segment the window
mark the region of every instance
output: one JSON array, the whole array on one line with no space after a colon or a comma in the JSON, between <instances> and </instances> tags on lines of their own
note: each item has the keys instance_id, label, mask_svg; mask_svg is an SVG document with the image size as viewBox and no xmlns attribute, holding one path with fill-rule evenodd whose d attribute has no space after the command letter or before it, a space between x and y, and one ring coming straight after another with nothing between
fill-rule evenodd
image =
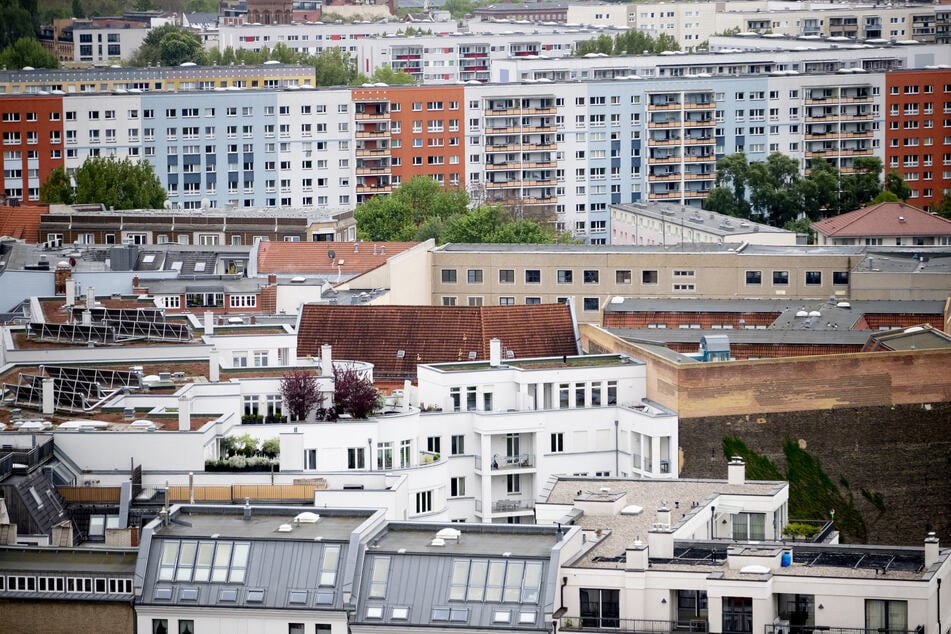
<instances>
[{"instance_id":1,"label":"window","mask_svg":"<svg viewBox=\"0 0 951 634\"><path fill-rule=\"evenodd\" d=\"M499 305L504 306L510 306L515 305L515 298L510 296L504 296L499 298Z\"/></svg>"},{"instance_id":2,"label":"window","mask_svg":"<svg viewBox=\"0 0 951 634\"><path fill-rule=\"evenodd\" d=\"M619 589L594 589L580 588L580 616L587 628L589 623L592 628L616 628L620 627L619 612Z\"/></svg>"},{"instance_id":3,"label":"window","mask_svg":"<svg viewBox=\"0 0 951 634\"><path fill-rule=\"evenodd\" d=\"M365 469L365 449L361 447L352 448L348 448L348 469L354 470L355 469Z\"/></svg>"},{"instance_id":4,"label":"window","mask_svg":"<svg viewBox=\"0 0 951 634\"><path fill-rule=\"evenodd\" d=\"M520 474L507 474L507 486L506 490L508 494L515 494L520 493Z\"/></svg>"},{"instance_id":5,"label":"window","mask_svg":"<svg viewBox=\"0 0 951 634\"><path fill-rule=\"evenodd\" d=\"M762 282L762 271L745 271L745 283L748 285L760 285Z\"/></svg>"},{"instance_id":6,"label":"window","mask_svg":"<svg viewBox=\"0 0 951 634\"><path fill-rule=\"evenodd\" d=\"M615 273L615 278L616 284L631 284L632 280L632 274L631 270L617 270Z\"/></svg>"},{"instance_id":7,"label":"window","mask_svg":"<svg viewBox=\"0 0 951 634\"><path fill-rule=\"evenodd\" d=\"M551 453L559 453L564 451L564 433L552 433L550 437L551 443Z\"/></svg>"},{"instance_id":8,"label":"window","mask_svg":"<svg viewBox=\"0 0 951 634\"><path fill-rule=\"evenodd\" d=\"M772 276L772 282L774 286L784 286L789 284L789 271L773 271Z\"/></svg>"},{"instance_id":9,"label":"window","mask_svg":"<svg viewBox=\"0 0 951 634\"><path fill-rule=\"evenodd\" d=\"M805 285L821 285L822 281L822 275L821 271L806 271L805 276Z\"/></svg>"},{"instance_id":10,"label":"window","mask_svg":"<svg viewBox=\"0 0 951 634\"><path fill-rule=\"evenodd\" d=\"M642 285L654 285L658 284L658 270L642 270Z\"/></svg>"},{"instance_id":11,"label":"window","mask_svg":"<svg viewBox=\"0 0 951 634\"><path fill-rule=\"evenodd\" d=\"M433 507L433 495L431 490L427 491L421 491L416 493L416 514L432 512Z\"/></svg>"},{"instance_id":12,"label":"window","mask_svg":"<svg viewBox=\"0 0 951 634\"><path fill-rule=\"evenodd\" d=\"M461 497L465 496L465 479L464 475L459 477L452 477L450 480L450 497Z\"/></svg>"},{"instance_id":13,"label":"window","mask_svg":"<svg viewBox=\"0 0 951 634\"><path fill-rule=\"evenodd\" d=\"M748 597L723 597L722 602L722 631L725 634L748 634L752 632L752 599Z\"/></svg>"},{"instance_id":14,"label":"window","mask_svg":"<svg viewBox=\"0 0 951 634\"><path fill-rule=\"evenodd\" d=\"M595 311L599 310L600 304L599 298L595 297L585 297L583 300L583 311Z\"/></svg>"},{"instance_id":15,"label":"window","mask_svg":"<svg viewBox=\"0 0 951 634\"><path fill-rule=\"evenodd\" d=\"M499 272L499 283L514 283L515 280L514 271L513 269L501 269Z\"/></svg>"},{"instance_id":16,"label":"window","mask_svg":"<svg viewBox=\"0 0 951 634\"><path fill-rule=\"evenodd\" d=\"M457 271L454 269L442 269L441 274L441 279L442 283L457 283Z\"/></svg>"},{"instance_id":17,"label":"window","mask_svg":"<svg viewBox=\"0 0 951 634\"><path fill-rule=\"evenodd\" d=\"M525 283L530 284L537 284L541 282L541 274L540 270L534 269L529 269L525 271Z\"/></svg>"},{"instance_id":18,"label":"window","mask_svg":"<svg viewBox=\"0 0 951 634\"><path fill-rule=\"evenodd\" d=\"M479 284L483 283L483 270L479 269L469 269L467 272L467 282L470 284Z\"/></svg>"},{"instance_id":19,"label":"window","mask_svg":"<svg viewBox=\"0 0 951 634\"><path fill-rule=\"evenodd\" d=\"M152 634L168 634L168 619L152 619Z\"/></svg>"},{"instance_id":20,"label":"window","mask_svg":"<svg viewBox=\"0 0 951 634\"><path fill-rule=\"evenodd\" d=\"M377 470L388 470L393 468L393 444L392 440L387 442L381 442L377 444Z\"/></svg>"},{"instance_id":21,"label":"window","mask_svg":"<svg viewBox=\"0 0 951 634\"><path fill-rule=\"evenodd\" d=\"M738 540L765 540L765 533L766 513L738 513L733 516L733 539Z\"/></svg>"},{"instance_id":22,"label":"window","mask_svg":"<svg viewBox=\"0 0 951 634\"><path fill-rule=\"evenodd\" d=\"M583 275L583 282L586 284L599 284L599 270L584 270Z\"/></svg>"},{"instance_id":23,"label":"window","mask_svg":"<svg viewBox=\"0 0 951 634\"><path fill-rule=\"evenodd\" d=\"M181 618L178 622L178 634L194 634L194 620L181 620Z\"/></svg>"},{"instance_id":24,"label":"window","mask_svg":"<svg viewBox=\"0 0 951 634\"><path fill-rule=\"evenodd\" d=\"M465 453L464 442L464 435L452 435L451 438L451 455L462 455Z\"/></svg>"},{"instance_id":25,"label":"window","mask_svg":"<svg viewBox=\"0 0 951 634\"><path fill-rule=\"evenodd\" d=\"M569 269L570 270L557 270L557 282L560 284L569 284L573 282L573 271Z\"/></svg>"},{"instance_id":26,"label":"window","mask_svg":"<svg viewBox=\"0 0 951 634\"><path fill-rule=\"evenodd\" d=\"M907 630L907 601L893 600L879 600L867 599L865 609L866 629L889 633Z\"/></svg>"}]
</instances>

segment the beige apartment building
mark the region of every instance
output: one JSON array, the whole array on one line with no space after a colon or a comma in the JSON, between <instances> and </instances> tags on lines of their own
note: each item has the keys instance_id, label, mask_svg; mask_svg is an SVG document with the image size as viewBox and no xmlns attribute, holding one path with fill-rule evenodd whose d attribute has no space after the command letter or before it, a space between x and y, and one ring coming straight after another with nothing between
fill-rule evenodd
<instances>
[{"instance_id":1,"label":"beige apartment building","mask_svg":"<svg viewBox=\"0 0 951 634\"><path fill-rule=\"evenodd\" d=\"M919 269L913 252L871 251L862 246L838 247L745 245L727 244L656 246L607 246L563 245L447 244L432 250L432 306L518 305L572 301L578 323L599 323L602 309L614 298L791 299L881 300L904 299L946 300L951 283L951 270L944 263L950 254L937 248L931 255L931 270Z\"/></svg>"}]
</instances>

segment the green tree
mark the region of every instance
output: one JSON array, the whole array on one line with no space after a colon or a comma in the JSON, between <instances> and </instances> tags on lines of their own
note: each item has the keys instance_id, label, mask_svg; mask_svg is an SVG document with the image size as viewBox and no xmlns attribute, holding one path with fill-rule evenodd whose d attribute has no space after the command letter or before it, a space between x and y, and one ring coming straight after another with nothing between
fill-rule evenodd
<instances>
[{"instance_id":1,"label":"green tree","mask_svg":"<svg viewBox=\"0 0 951 634\"><path fill-rule=\"evenodd\" d=\"M49 68L54 69L60 66L58 59L42 46L39 41L31 37L21 37L12 45L0 51L0 65L13 69L20 69L27 66L38 68Z\"/></svg>"},{"instance_id":2,"label":"green tree","mask_svg":"<svg viewBox=\"0 0 951 634\"><path fill-rule=\"evenodd\" d=\"M884 183L884 189L894 195L898 200L905 201L911 196L911 188L897 171L892 170L885 176Z\"/></svg>"},{"instance_id":3,"label":"green tree","mask_svg":"<svg viewBox=\"0 0 951 634\"><path fill-rule=\"evenodd\" d=\"M81 0L72 0L72 17L79 18L86 18L86 13Z\"/></svg>"},{"instance_id":4,"label":"green tree","mask_svg":"<svg viewBox=\"0 0 951 634\"><path fill-rule=\"evenodd\" d=\"M466 15L472 13L475 8L475 4L470 0L446 0L442 7L443 10L449 11L452 18L457 20L462 18Z\"/></svg>"},{"instance_id":5,"label":"green tree","mask_svg":"<svg viewBox=\"0 0 951 634\"><path fill-rule=\"evenodd\" d=\"M29 4L12 0L0 0L0 49L13 45L20 39L25 37L35 39L37 34L37 27L33 17L36 13L36 4L32 3L33 11L29 9Z\"/></svg>"},{"instance_id":6,"label":"green tree","mask_svg":"<svg viewBox=\"0 0 951 634\"><path fill-rule=\"evenodd\" d=\"M853 174L843 174L841 178L841 198L840 213L854 210L864 206L871 202L882 189L881 182L881 176L883 167L882 162L878 157L857 157L853 163Z\"/></svg>"},{"instance_id":7,"label":"green tree","mask_svg":"<svg viewBox=\"0 0 951 634\"><path fill-rule=\"evenodd\" d=\"M356 61L348 52L336 47L331 47L323 50L313 61L315 67L316 81L317 86L341 86L350 85L355 82L359 74Z\"/></svg>"},{"instance_id":8,"label":"green tree","mask_svg":"<svg viewBox=\"0 0 951 634\"><path fill-rule=\"evenodd\" d=\"M951 220L951 193L947 193L942 196L942 198L935 203L932 210L940 216L947 219Z\"/></svg>"},{"instance_id":9,"label":"green tree","mask_svg":"<svg viewBox=\"0 0 951 634\"><path fill-rule=\"evenodd\" d=\"M800 181L800 192L802 211L812 220L817 220L823 217L839 214L839 183L840 175L838 170L832 163L821 158L811 160L809 173Z\"/></svg>"},{"instance_id":10,"label":"green tree","mask_svg":"<svg viewBox=\"0 0 951 634\"><path fill-rule=\"evenodd\" d=\"M93 157L87 159L75 172L76 191L74 198L74 203L100 203L109 208L120 209L149 209L162 208L166 197L166 193L150 164L145 161L135 162L127 158L120 161L115 157Z\"/></svg>"},{"instance_id":11,"label":"green tree","mask_svg":"<svg viewBox=\"0 0 951 634\"><path fill-rule=\"evenodd\" d=\"M150 30L143 43L130 60L132 65L139 66L155 65L176 66L186 62L201 64L205 63L205 52L199 37L187 30L172 24L168 24Z\"/></svg>"},{"instance_id":12,"label":"green tree","mask_svg":"<svg viewBox=\"0 0 951 634\"><path fill-rule=\"evenodd\" d=\"M750 216L751 205L747 197L750 175L750 165L744 152L740 152L725 156L718 160L716 166L717 174L714 188L704 203L704 208L726 214L746 218Z\"/></svg>"},{"instance_id":13,"label":"green tree","mask_svg":"<svg viewBox=\"0 0 951 634\"><path fill-rule=\"evenodd\" d=\"M425 176L416 176L400 185L388 196L376 196L358 206L354 213L357 223L358 237L363 240L394 241L412 240L422 226L433 218L447 218L465 211L469 202L467 194L461 190L444 188L432 178Z\"/></svg>"},{"instance_id":14,"label":"green tree","mask_svg":"<svg viewBox=\"0 0 951 634\"><path fill-rule=\"evenodd\" d=\"M892 192L887 190L883 190L868 204L875 205L888 202L901 202L898 196L897 196Z\"/></svg>"},{"instance_id":15,"label":"green tree","mask_svg":"<svg viewBox=\"0 0 951 634\"><path fill-rule=\"evenodd\" d=\"M74 193L68 177L63 167L57 167L52 170L47 178L40 188L40 201L47 204L54 204L58 203L67 204L72 204L74 197Z\"/></svg>"},{"instance_id":16,"label":"green tree","mask_svg":"<svg viewBox=\"0 0 951 634\"><path fill-rule=\"evenodd\" d=\"M787 221L794 219L800 211L799 176L798 161L774 151L767 158L765 162L750 163L748 180L750 189L750 202L752 207L764 221L775 226L780 226Z\"/></svg>"},{"instance_id":17,"label":"green tree","mask_svg":"<svg viewBox=\"0 0 951 634\"><path fill-rule=\"evenodd\" d=\"M389 85L411 85L415 84L415 80L411 74L394 70L389 66L384 65L376 68L370 78L370 81L376 83L385 83Z\"/></svg>"}]
</instances>

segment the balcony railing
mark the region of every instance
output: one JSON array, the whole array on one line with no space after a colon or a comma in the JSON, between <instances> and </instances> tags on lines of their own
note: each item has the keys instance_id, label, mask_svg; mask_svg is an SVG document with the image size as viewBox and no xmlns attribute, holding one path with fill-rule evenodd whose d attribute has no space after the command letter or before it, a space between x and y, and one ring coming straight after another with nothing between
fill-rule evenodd
<instances>
[{"instance_id":1,"label":"balcony railing","mask_svg":"<svg viewBox=\"0 0 951 634\"><path fill-rule=\"evenodd\" d=\"M703 633L708 631L708 625L707 620L702 618L676 621L633 619L624 619L604 617L589 617L565 616L560 621L557 631L596 632L615 632L631 634L667 634L677 632L686 632Z\"/></svg>"},{"instance_id":2,"label":"balcony railing","mask_svg":"<svg viewBox=\"0 0 951 634\"><path fill-rule=\"evenodd\" d=\"M914 630L909 630L889 628L855 628L828 626L802 626L772 623L765 625L765 634L812 634L816 633L827 634L926 634L925 626L920 626Z\"/></svg>"},{"instance_id":3,"label":"balcony railing","mask_svg":"<svg viewBox=\"0 0 951 634\"><path fill-rule=\"evenodd\" d=\"M529 468L533 467L531 454L508 455L495 454L492 459L492 470L524 468Z\"/></svg>"}]
</instances>

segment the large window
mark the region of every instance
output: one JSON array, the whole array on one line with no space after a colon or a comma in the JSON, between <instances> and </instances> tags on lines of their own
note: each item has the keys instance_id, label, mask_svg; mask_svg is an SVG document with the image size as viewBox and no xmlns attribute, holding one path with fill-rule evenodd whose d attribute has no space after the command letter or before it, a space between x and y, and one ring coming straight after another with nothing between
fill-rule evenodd
<instances>
[{"instance_id":1,"label":"large window","mask_svg":"<svg viewBox=\"0 0 951 634\"><path fill-rule=\"evenodd\" d=\"M752 599L748 597L723 597L722 602L722 630L723 634L750 634L752 631Z\"/></svg>"},{"instance_id":2,"label":"large window","mask_svg":"<svg viewBox=\"0 0 951 634\"><path fill-rule=\"evenodd\" d=\"M416 492L416 513L427 513L432 511L433 507L433 494L431 490L427 491Z\"/></svg>"},{"instance_id":3,"label":"large window","mask_svg":"<svg viewBox=\"0 0 951 634\"><path fill-rule=\"evenodd\" d=\"M525 283L530 284L537 284L541 282L541 274L540 270L533 269L525 270Z\"/></svg>"},{"instance_id":4,"label":"large window","mask_svg":"<svg viewBox=\"0 0 951 634\"><path fill-rule=\"evenodd\" d=\"M613 589L592 589L580 588L580 616L584 623L585 627L600 628L616 628L620 627L619 590Z\"/></svg>"},{"instance_id":5,"label":"large window","mask_svg":"<svg viewBox=\"0 0 951 634\"><path fill-rule=\"evenodd\" d=\"M706 621L708 612L708 605L707 594L705 590L678 590L677 595L677 614L679 623L693 625L693 623L701 621ZM707 631L707 627L703 627L701 631Z\"/></svg>"},{"instance_id":6,"label":"large window","mask_svg":"<svg viewBox=\"0 0 951 634\"><path fill-rule=\"evenodd\" d=\"M514 283L515 280L514 271L513 269L500 269L499 272L499 283Z\"/></svg>"},{"instance_id":7,"label":"large window","mask_svg":"<svg viewBox=\"0 0 951 634\"><path fill-rule=\"evenodd\" d=\"M465 453L464 442L464 435L452 435L451 438L451 455L461 455Z\"/></svg>"},{"instance_id":8,"label":"large window","mask_svg":"<svg viewBox=\"0 0 951 634\"><path fill-rule=\"evenodd\" d=\"M159 571L159 580L164 581L228 583L244 583L250 549L249 542L235 542L226 540L210 541L178 540L170 540L163 543Z\"/></svg>"},{"instance_id":9,"label":"large window","mask_svg":"<svg viewBox=\"0 0 951 634\"><path fill-rule=\"evenodd\" d=\"M904 632L908 629L907 616L907 601L893 600L877 600L867 599L866 604L866 622L865 626L867 630L889 633L896 632Z\"/></svg>"},{"instance_id":10,"label":"large window","mask_svg":"<svg viewBox=\"0 0 951 634\"><path fill-rule=\"evenodd\" d=\"M519 603L533 604L538 603L543 567L541 562L468 559L455 559L453 565L448 598L452 601L473 601Z\"/></svg>"},{"instance_id":11,"label":"large window","mask_svg":"<svg viewBox=\"0 0 951 634\"><path fill-rule=\"evenodd\" d=\"M442 283L456 283L457 279L457 271L454 269L442 269L441 274L441 279Z\"/></svg>"},{"instance_id":12,"label":"large window","mask_svg":"<svg viewBox=\"0 0 951 634\"><path fill-rule=\"evenodd\" d=\"M739 513L733 516L733 538L736 540L765 540L765 525L766 515L763 513Z\"/></svg>"},{"instance_id":13,"label":"large window","mask_svg":"<svg viewBox=\"0 0 951 634\"><path fill-rule=\"evenodd\" d=\"M365 469L365 450L361 447L354 448L348 448L348 469Z\"/></svg>"},{"instance_id":14,"label":"large window","mask_svg":"<svg viewBox=\"0 0 951 634\"><path fill-rule=\"evenodd\" d=\"M572 283L573 279L573 270L557 270L557 282L561 284L568 284Z\"/></svg>"}]
</instances>

